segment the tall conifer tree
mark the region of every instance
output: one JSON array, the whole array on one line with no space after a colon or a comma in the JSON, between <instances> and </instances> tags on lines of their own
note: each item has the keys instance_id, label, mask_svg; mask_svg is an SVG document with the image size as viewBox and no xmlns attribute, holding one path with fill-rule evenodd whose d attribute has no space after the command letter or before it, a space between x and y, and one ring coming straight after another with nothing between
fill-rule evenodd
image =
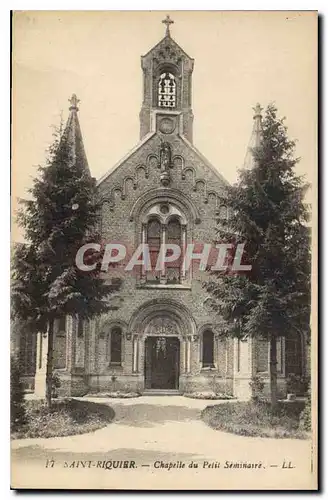
<instances>
[{"instance_id":1,"label":"tall conifer tree","mask_svg":"<svg viewBox=\"0 0 328 500\"><path fill-rule=\"evenodd\" d=\"M88 242L100 243L100 236L96 229L99 208L96 199L96 184L90 174L83 146L81 133L77 116L77 100L74 94L71 100L70 115L67 125L63 133L57 133L49 151L45 166L39 167L39 176L33 180L33 186L30 190L31 200L21 200L22 206L18 214L18 221L25 232L26 244L16 246L14 253L12 288L12 309L15 316L30 323L35 332L42 331L48 333L48 345L46 379L46 400L51 405L51 390L53 366L53 339L55 319L67 315L77 315L81 318L90 318L109 309L106 298L113 290L100 275L100 266L101 252L94 252L86 256L87 264L99 263L93 271L80 271L75 262L77 252L81 246Z\"/></svg>"},{"instance_id":2,"label":"tall conifer tree","mask_svg":"<svg viewBox=\"0 0 328 500\"><path fill-rule=\"evenodd\" d=\"M253 161L251 167L242 169L237 183L228 189L226 202L230 209L228 220L220 220L218 227L218 243L246 243L243 263L252 265L252 270L241 274L228 270L212 276L206 286L213 296L213 307L224 321L223 334L227 336L240 337L256 337L268 340L270 344L270 387L272 408L277 404L277 337L282 337L292 334L308 336L309 330L310 302L310 253L309 248L310 234L308 224L309 216L304 197L307 187L302 178L295 173L295 167L299 160L294 157L295 142L288 138L284 120L277 117L277 108L273 105L269 105L264 116L258 143L252 150Z\"/></svg>"}]
</instances>

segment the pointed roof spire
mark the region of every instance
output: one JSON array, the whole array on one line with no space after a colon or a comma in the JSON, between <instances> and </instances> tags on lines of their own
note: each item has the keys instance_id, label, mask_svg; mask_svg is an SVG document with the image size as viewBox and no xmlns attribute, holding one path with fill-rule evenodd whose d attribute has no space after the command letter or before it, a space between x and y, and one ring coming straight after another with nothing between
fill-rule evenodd
<instances>
[{"instance_id":1,"label":"pointed roof spire","mask_svg":"<svg viewBox=\"0 0 328 500\"><path fill-rule=\"evenodd\" d=\"M244 161L244 168L251 168L254 164L254 157L252 152L254 148L258 148L260 146L262 135L262 113L263 109L258 102L253 109L254 113L253 120L254 120L252 133L247 149Z\"/></svg>"},{"instance_id":2,"label":"pointed roof spire","mask_svg":"<svg viewBox=\"0 0 328 500\"><path fill-rule=\"evenodd\" d=\"M262 132L262 114L263 109L259 103L257 103L253 109L254 113L253 119L254 121L253 130L253 134L255 139L255 143L254 147L259 147L260 145L261 138Z\"/></svg>"},{"instance_id":3,"label":"pointed roof spire","mask_svg":"<svg viewBox=\"0 0 328 500\"><path fill-rule=\"evenodd\" d=\"M72 97L68 100L70 103L69 109L70 113L64 131L63 136L68 142L71 149L73 161L79 166L81 170L86 170L90 175L90 171L83 143L83 140L77 112L79 111L78 104L81 101L77 98L76 94L72 94Z\"/></svg>"},{"instance_id":4,"label":"pointed roof spire","mask_svg":"<svg viewBox=\"0 0 328 500\"><path fill-rule=\"evenodd\" d=\"M166 25L166 36L170 37L170 25L174 23L174 22L170 17L168 14L164 20L162 20L162 23Z\"/></svg>"}]
</instances>

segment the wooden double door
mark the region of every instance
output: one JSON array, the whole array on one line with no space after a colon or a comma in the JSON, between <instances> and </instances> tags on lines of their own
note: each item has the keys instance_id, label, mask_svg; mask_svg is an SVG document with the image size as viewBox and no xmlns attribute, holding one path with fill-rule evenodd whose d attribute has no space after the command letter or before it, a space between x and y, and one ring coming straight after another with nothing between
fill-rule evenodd
<instances>
[{"instance_id":1,"label":"wooden double door","mask_svg":"<svg viewBox=\"0 0 328 500\"><path fill-rule=\"evenodd\" d=\"M144 359L145 383L145 389L179 389L179 375L180 353L180 342L178 337L168 336L148 336L145 341L145 355Z\"/></svg>"}]
</instances>

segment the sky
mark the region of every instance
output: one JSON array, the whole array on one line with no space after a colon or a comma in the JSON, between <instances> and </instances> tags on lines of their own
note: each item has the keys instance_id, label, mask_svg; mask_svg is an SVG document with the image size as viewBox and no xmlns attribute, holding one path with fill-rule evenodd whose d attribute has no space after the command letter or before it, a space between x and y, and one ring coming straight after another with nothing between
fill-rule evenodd
<instances>
[{"instance_id":1,"label":"sky","mask_svg":"<svg viewBox=\"0 0 328 500\"><path fill-rule=\"evenodd\" d=\"M315 12L260 11L256 12L220 11L123 12L115 11L86 12L80 11L26 11L15 13L13 25L12 158L12 207L14 212L17 197L25 197L40 164L44 164L47 148L52 140L53 126L68 118L69 99L74 92L80 100L79 118L86 152L92 175L99 179L139 141L139 116L142 100L142 74L139 57L145 54L165 35L165 27L161 22L169 13L174 22L171 28L172 37L195 62L193 76L192 104L194 115L194 144L230 183L237 181L237 169L242 167L253 124L253 108L258 101L264 108L272 101L277 105L280 117L285 116L290 138L297 140L296 155L301 158L296 170L310 183L316 185L317 153L317 20ZM12 241L23 241L23 235L13 219Z\"/></svg>"}]
</instances>

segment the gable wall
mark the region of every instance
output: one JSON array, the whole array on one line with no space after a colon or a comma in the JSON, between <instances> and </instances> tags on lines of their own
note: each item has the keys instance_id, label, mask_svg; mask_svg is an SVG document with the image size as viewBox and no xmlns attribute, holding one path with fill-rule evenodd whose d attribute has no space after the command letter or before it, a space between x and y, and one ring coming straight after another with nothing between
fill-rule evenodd
<instances>
[{"instance_id":1,"label":"gable wall","mask_svg":"<svg viewBox=\"0 0 328 500\"><path fill-rule=\"evenodd\" d=\"M102 230L103 238L106 242L122 242L134 248L137 239L136 222L129 220L129 215L135 202L149 190L162 187L160 182L159 151L161 141L159 135L154 135L111 174L99 187L99 195L102 200L109 200L103 206ZM178 135L170 140L172 152L173 166L170 170L171 180L170 188L177 189L186 195L197 208L200 218L200 224L190 224L189 231L192 225L192 242L212 243L215 237L215 226L216 212L225 188L223 183L212 171ZM208 295L201 284L208 275L204 273L194 272L190 289L136 289L136 278L130 273L122 273L115 271L113 275L122 275L123 285L120 291L120 308L111 312L101 320L122 320L128 323L133 313L143 306L143 304L151 299L173 299L187 307L195 321L198 329L207 323L213 323L213 313L204 303ZM103 347L94 361L98 366L93 366L94 370L104 373L108 372L108 364L106 360L105 341ZM199 371L199 342L194 342L191 347L193 351L191 371L195 373ZM126 341L124 349L124 370L129 373L132 361L132 351L130 343ZM226 362L225 355L219 350L219 361L221 372L225 370ZM229 358L229 372L232 372L232 349ZM217 193L217 201L214 194L207 194L211 191ZM133 180L123 181L129 178Z\"/></svg>"}]
</instances>

